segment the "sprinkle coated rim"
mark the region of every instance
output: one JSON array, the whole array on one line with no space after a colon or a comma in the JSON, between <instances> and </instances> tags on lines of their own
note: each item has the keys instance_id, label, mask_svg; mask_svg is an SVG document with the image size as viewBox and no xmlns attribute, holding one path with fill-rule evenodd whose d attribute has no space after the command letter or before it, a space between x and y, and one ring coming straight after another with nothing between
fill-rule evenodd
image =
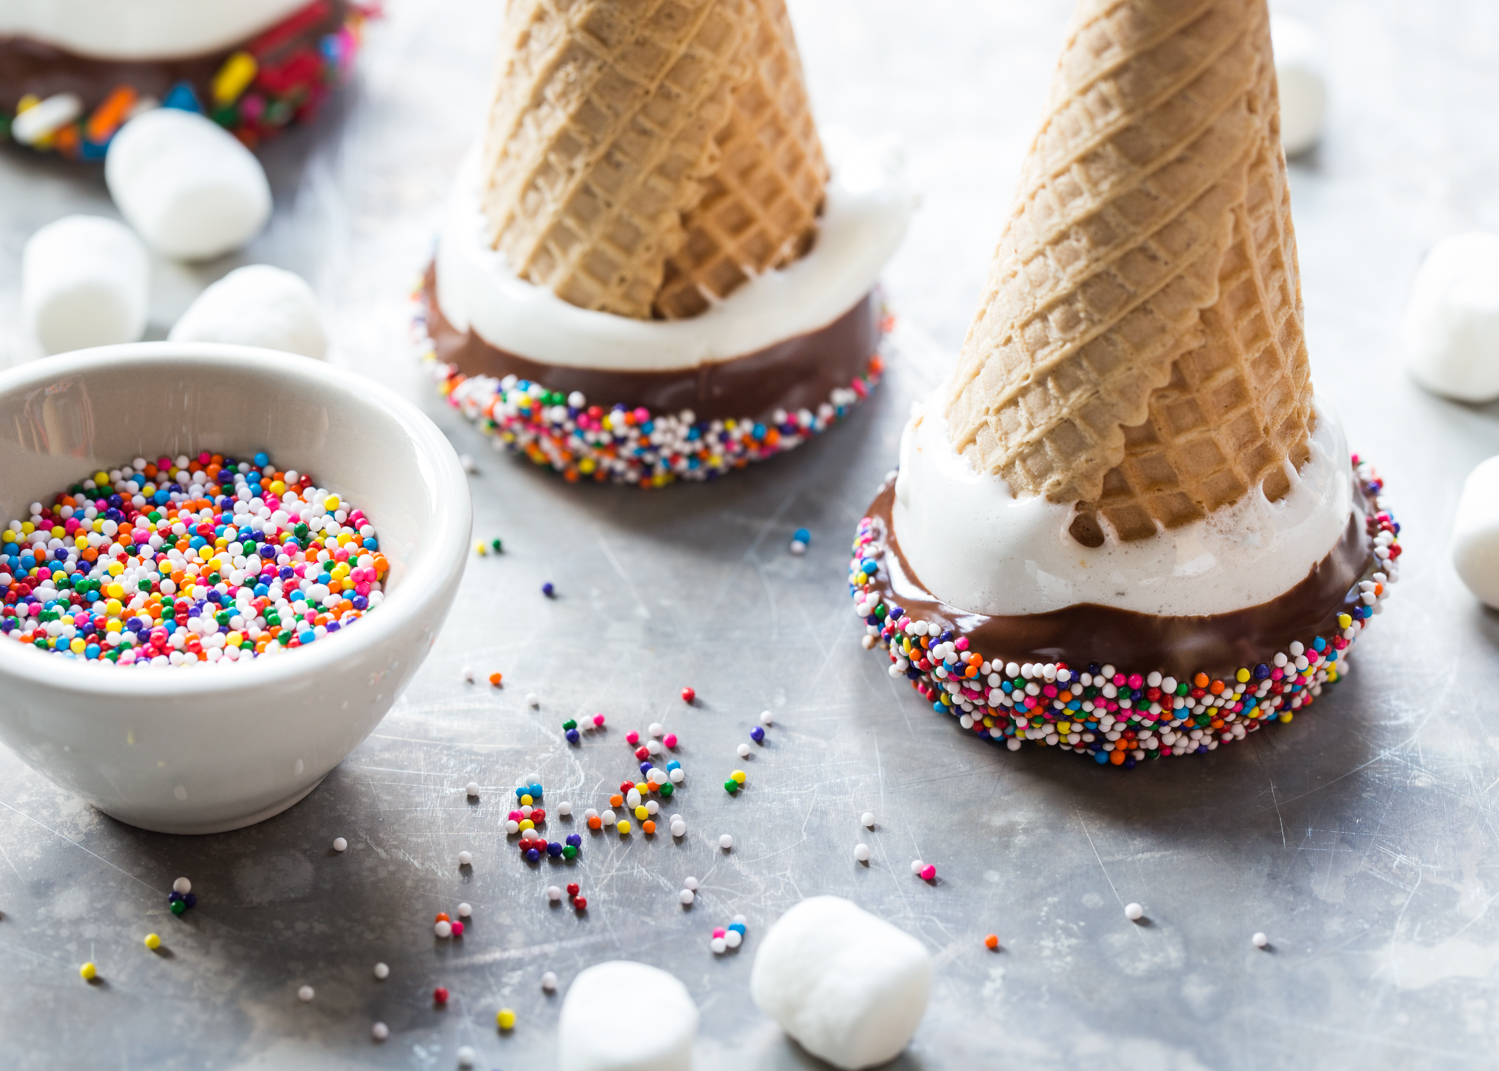
<instances>
[{"instance_id":1,"label":"sprinkle coated rim","mask_svg":"<svg viewBox=\"0 0 1499 1071\"><path fill-rule=\"evenodd\" d=\"M703 482L791 450L841 421L876 388L887 366L886 347L896 319L882 300L876 345L863 374L833 392L817 409L777 410L758 418L699 421L690 409L673 414L615 404L610 408L591 403L580 391L565 394L517 377L468 376L438 358L428 327L430 307L420 279L413 293L413 340L419 356L443 397L492 440L495 450L506 449L561 474L569 483L586 479L655 488L682 480Z\"/></svg>"},{"instance_id":2,"label":"sprinkle coated rim","mask_svg":"<svg viewBox=\"0 0 1499 1071\"><path fill-rule=\"evenodd\" d=\"M862 518L852 549L849 582L856 613L866 620L865 648L882 647L890 660L889 675L906 678L936 711L954 715L963 729L1016 752L1026 740L1092 757L1099 764L1131 768L1146 760L1209 752L1272 723L1288 723L1345 673L1347 654L1382 605L1398 575L1399 526L1383 503L1383 484L1371 465L1352 455L1357 478L1373 507L1366 524L1374 545L1372 562L1356 585L1360 604L1338 616L1336 630L1292 641L1268 663L1241 667L1229 679L1213 679L1201 671L1182 681L1148 668L1092 664L1080 669L1063 662L1018 664L972 648L965 632L911 618L886 595L879 568L886 549L878 544L872 518Z\"/></svg>"}]
</instances>

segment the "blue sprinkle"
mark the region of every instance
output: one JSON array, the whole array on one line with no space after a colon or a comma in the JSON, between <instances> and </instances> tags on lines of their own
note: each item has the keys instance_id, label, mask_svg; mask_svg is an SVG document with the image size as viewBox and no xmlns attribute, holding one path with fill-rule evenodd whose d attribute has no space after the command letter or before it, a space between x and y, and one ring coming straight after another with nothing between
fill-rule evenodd
<instances>
[{"instance_id":1,"label":"blue sprinkle","mask_svg":"<svg viewBox=\"0 0 1499 1071\"><path fill-rule=\"evenodd\" d=\"M570 729L565 732L565 736L569 743L576 744L580 741L580 735L578 729Z\"/></svg>"},{"instance_id":2,"label":"blue sprinkle","mask_svg":"<svg viewBox=\"0 0 1499 1071\"><path fill-rule=\"evenodd\" d=\"M548 597L552 597L554 595L555 589L552 582L548 581L543 584L541 589L543 594Z\"/></svg>"},{"instance_id":3,"label":"blue sprinkle","mask_svg":"<svg viewBox=\"0 0 1499 1071\"><path fill-rule=\"evenodd\" d=\"M804 528L798 528L793 535L794 540L806 544L810 544L810 533L808 529Z\"/></svg>"},{"instance_id":4,"label":"blue sprinkle","mask_svg":"<svg viewBox=\"0 0 1499 1071\"><path fill-rule=\"evenodd\" d=\"M574 833L568 835L566 839L566 844L575 847L581 846L582 840L580 834Z\"/></svg>"}]
</instances>

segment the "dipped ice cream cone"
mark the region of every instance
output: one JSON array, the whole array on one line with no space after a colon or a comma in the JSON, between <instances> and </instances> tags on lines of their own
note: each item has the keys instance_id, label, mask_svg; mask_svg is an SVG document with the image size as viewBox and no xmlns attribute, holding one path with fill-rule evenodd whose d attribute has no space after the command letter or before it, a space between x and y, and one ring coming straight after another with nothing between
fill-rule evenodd
<instances>
[{"instance_id":1,"label":"dipped ice cream cone","mask_svg":"<svg viewBox=\"0 0 1499 1071\"><path fill-rule=\"evenodd\" d=\"M899 672L968 727L1017 747L1028 738L1061 744L1116 763L1216 746L1308 703L1341 669L1340 652L1355 639L1394 575L1396 526L1378 502L1379 483L1366 468L1355 478L1336 418L1312 394L1265 0L1080 0L987 284L952 380L907 426L899 478L884 490L861 527L853 570L857 605Z\"/></svg>"}]
</instances>

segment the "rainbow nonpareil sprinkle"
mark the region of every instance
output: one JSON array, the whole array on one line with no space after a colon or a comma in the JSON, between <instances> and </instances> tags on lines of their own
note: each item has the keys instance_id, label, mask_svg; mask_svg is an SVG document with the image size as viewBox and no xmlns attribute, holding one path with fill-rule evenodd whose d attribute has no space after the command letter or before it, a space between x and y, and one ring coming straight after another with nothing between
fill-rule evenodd
<instances>
[{"instance_id":1,"label":"rainbow nonpareil sprinkle","mask_svg":"<svg viewBox=\"0 0 1499 1071\"><path fill-rule=\"evenodd\" d=\"M68 657L127 665L174 665L241 661L315 643L347 626L381 602L388 569L375 532L362 511L315 484L311 476L277 469L263 452L246 461L204 452L197 456L135 461L118 469L99 472L55 496L51 504L33 503L27 521L14 520L0 535L0 632L13 640Z\"/></svg>"},{"instance_id":2,"label":"rainbow nonpareil sprinkle","mask_svg":"<svg viewBox=\"0 0 1499 1071\"><path fill-rule=\"evenodd\" d=\"M1144 760L1209 752L1272 723L1288 723L1345 672L1346 658L1398 576L1399 526L1380 500L1383 485L1372 468L1353 456L1357 478L1373 509L1366 518L1373 549L1371 565L1348 595L1334 631L1293 639L1267 662L1241 667L1227 678L1214 679L1202 671L1180 681L1149 667L1007 662L1004 653L974 650L967 635L942 623L911 619L890 587L876 524L869 516L860 521L850 565L850 592L866 627L865 646L882 648L890 659L890 676L904 678L937 711L955 716L962 728L1013 751L1027 741L1091 756L1097 763L1131 767Z\"/></svg>"},{"instance_id":3,"label":"rainbow nonpareil sprinkle","mask_svg":"<svg viewBox=\"0 0 1499 1071\"><path fill-rule=\"evenodd\" d=\"M494 437L496 448L506 448L563 475L568 481L591 480L656 488L681 480L705 481L789 451L840 421L877 386L886 364L877 346L862 375L832 393L817 409L777 410L758 418L699 421L693 412L663 413L618 405L608 408L593 404L580 392L564 394L516 377L469 376L439 359L427 328L429 311L422 285L415 292L414 336L418 353L444 396L485 434ZM880 347L895 325L888 311L880 317Z\"/></svg>"}]
</instances>

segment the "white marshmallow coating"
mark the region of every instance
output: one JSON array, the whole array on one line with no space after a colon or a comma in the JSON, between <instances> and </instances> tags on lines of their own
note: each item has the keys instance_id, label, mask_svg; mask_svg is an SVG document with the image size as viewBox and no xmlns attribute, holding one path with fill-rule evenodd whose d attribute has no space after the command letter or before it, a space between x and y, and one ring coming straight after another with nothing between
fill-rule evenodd
<instances>
[{"instance_id":1,"label":"white marshmallow coating","mask_svg":"<svg viewBox=\"0 0 1499 1071\"><path fill-rule=\"evenodd\" d=\"M60 219L39 229L27 242L22 253L23 310L34 334L48 355L89 347L140 341L147 327L150 273L149 255L139 239L122 223L102 217L76 215Z\"/></svg>"},{"instance_id":2,"label":"white marshmallow coating","mask_svg":"<svg viewBox=\"0 0 1499 1071\"><path fill-rule=\"evenodd\" d=\"M126 219L154 251L166 258L189 261L210 259L239 248L260 232L269 218L273 204L266 174L256 157L230 133L203 116L173 108L157 108L128 121L112 139L105 160L105 179L111 195Z\"/></svg>"},{"instance_id":3,"label":"white marshmallow coating","mask_svg":"<svg viewBox=\"0 0 1499 1071\"><path fill-rule=\"evenodd\" d=\"M293 273L267 265L250 265L234 270L204 290L172 328L168 340L243 344L295 353L309 358L324 359L327 348L327 337L319 315L316 296L305 281Z\"/></svg>"},{"instance_id":4,"label":"white marshmallow coating","mask_svg":"<svg viewBox=\"0 0 1499 1071\"><path fill-rule=\"evenodd\" d=\"M558 1069L567 1071L692 1071L692 1050L700 1014L685 987L675 977L657 968L631 961L610 961L586 969L575 978L565 997L558 1023Z\"/></svg>"},{"instance_id":5,"label":"white marshmallow coating","mask_svg":"<svg viewBox=\"0 0 1499 1071\"><path fill-rule=\"evenodd\" d=\"M1448 237L1435 245L1421 266L1412 287L1403 327L1403 341L1408 370L1417 383L1435 393L1462 401L1486 402L1499 397L1499 234L1472 232Z\"/></svg>"},{"instance_id":6,"label":"white marshmallow coating","mask_svg":"<svg viewBox=\"0 0 1499 1071\"><path fill-rule=\"evenodd\" d=\"M1351 460L1340 424L1328 406L1317 404L1310 460L1291 479L1291 491L1274 504L1258 489L1207 517L1143 540L1120 542L1104 523L1106 541L1098 548L1083 547L1069 533L1074 507L1037 496L1015 498L1001 476L979 473L950 444L939 395L917 404L903 434L892 521L899 547L923 586L947 605L966 611L998 616L1036 614L1087 603L1165 616L1210 615L1268 602L1298 584L1341 538L1353 508Z\"/></svg>"},{"instance_id":7,"label":"white marshmallow coating","mask_svg":"<svg viewBox=\"0 0 1499 1071\"><path fill-rule=\"evenodd\" d=\"M1284 152L1289 158L1311 149L1321 137L1326 119L1328 92L1323 60L1324 48L1320 35L1309 25L1291 17L1275 16L1270 20L1281 113L1281 139Z\"/></svg>"},{"instance_id":8,"label":"white marshmallow coating","mask_svg":"<svg viewBox=\"0 0 1499 1071\"><path fill-rule=\"evenodd\" d=\"M807 1051L841 1069L870 1068L894 1058L909 1042L925 1012L930 993L932 968L929 954L921 941L840 897L820 896L805 899L785 913L761 940L751 974L751 995L756 1005Z\"/></svg>"},{"instance_id":9,"label":"white marshmallow coating","mask_svg":"<svg viewBox=\"0 0 1499 1071\"><path fill-rule=\"evenodd\" d=\"M0 36L26 37L81 56L121 60L149 60L179 58L215 52L248 40L308 4L309 0L81 0L0 0Z\"/></svg>"},{"instance_id":10,"label":"white marshmallow coating","mask_svg":"<svg viewBox=\"0 0 1499 1071\"><path fill-rule=\"evenodd\" d=\"M824 134L833 173L813 250L794 264L755 277L696 317L672 321L642 320L575 307L548 290L517 278L503 256L485 242L486 225L478 205L478 153L471 153L458 174L437 253L437 292L443 316L460 332L471 328L494 347L543 363L605 369L660 371L690 368L751 353L833 323L868 293L904 235L913 201L890 154Z\"/></svg>"}]
</instances>

